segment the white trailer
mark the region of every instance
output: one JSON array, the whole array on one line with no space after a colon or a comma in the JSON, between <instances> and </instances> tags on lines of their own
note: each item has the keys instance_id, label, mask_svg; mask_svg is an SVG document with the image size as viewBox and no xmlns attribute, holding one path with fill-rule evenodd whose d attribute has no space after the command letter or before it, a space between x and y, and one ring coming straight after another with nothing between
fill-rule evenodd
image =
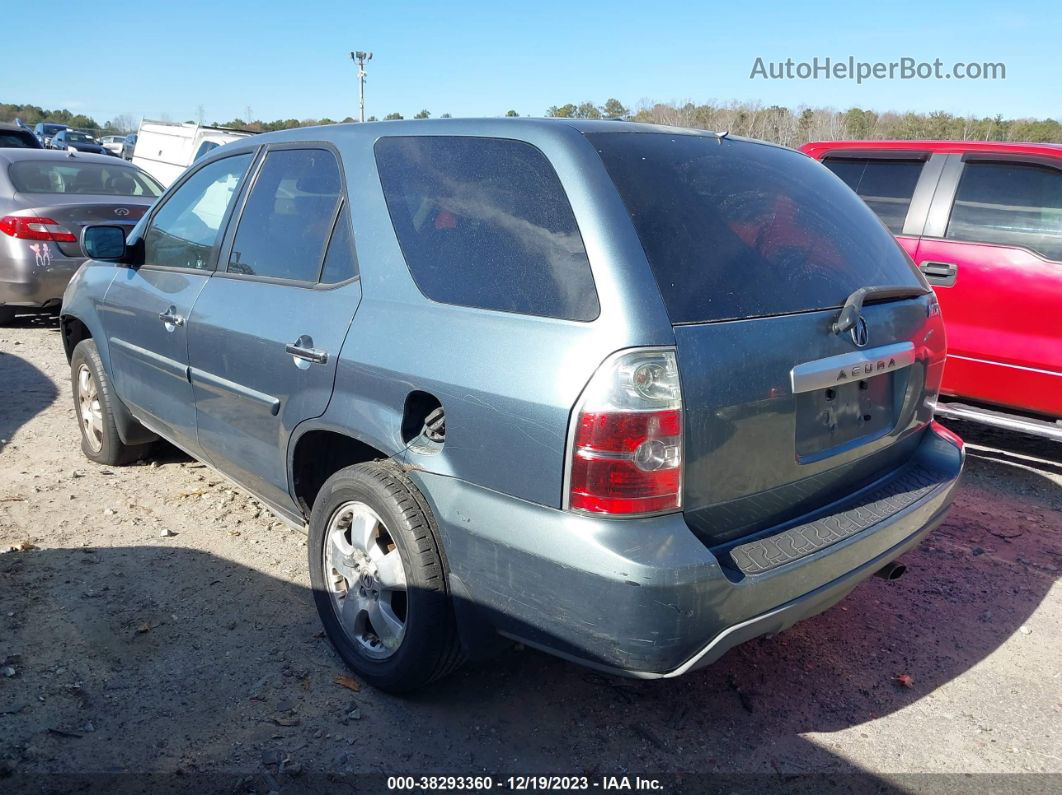
<instances>
[{"instance_id":1,"label":"white trailer","mask_svg":"<svg viewBox=\"0 0 1062 795\"><path fill-rule=\"evenodd\" d=\"M167 187L181 175L186 168L207 152L221 145L250 136L254 133L234 129L204 126L192 123L175 123L145 120L139 126L132 162L150 174Z\"/></svg>"}]
</instances>

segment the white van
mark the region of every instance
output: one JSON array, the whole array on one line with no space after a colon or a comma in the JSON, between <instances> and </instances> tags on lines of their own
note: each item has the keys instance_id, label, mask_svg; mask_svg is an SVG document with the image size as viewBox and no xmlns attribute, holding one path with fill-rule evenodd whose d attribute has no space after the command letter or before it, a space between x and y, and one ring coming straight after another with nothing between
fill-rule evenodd
<instances>
[{"instance_id":1,"label":"white van","mask_svg":"<svg viewBox=\"0 0 1062 795\"><path fill-rule=\"evenodd\" d=\"M211 150L226 143L250 136L250 132L226 128L204 126L192 123L177 123L143 120L140 126L132 161L167 187L179 177L189 165Z\"/></svg>"}]
</instances>

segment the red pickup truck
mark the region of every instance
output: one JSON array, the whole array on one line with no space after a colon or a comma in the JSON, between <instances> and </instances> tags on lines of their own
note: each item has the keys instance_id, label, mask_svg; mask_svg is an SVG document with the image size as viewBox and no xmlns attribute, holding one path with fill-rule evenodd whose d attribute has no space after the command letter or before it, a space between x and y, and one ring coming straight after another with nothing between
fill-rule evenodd
<instances>
[{"instance_id":1,"label":"red pickup truck","mask_svg":"<svg viewBox=\"0 0 1062 795\"><path fill-rule=\"evenodd\" d=\"M800 150L823 163L855 191L896 236L937 293L947 330L948 356L937 414L1036 434L1062 441L1062 146L1049 144L901 141L810 142Z\"/></svg>"}]
</instances>

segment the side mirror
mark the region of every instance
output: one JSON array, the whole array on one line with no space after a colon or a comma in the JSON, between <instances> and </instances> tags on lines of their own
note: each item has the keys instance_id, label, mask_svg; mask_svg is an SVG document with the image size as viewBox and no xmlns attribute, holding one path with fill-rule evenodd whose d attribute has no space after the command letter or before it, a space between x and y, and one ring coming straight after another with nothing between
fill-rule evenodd
<instances>
[{"instance_id":1,"label":"side mirror","mask_svg":"<svg viewBox=\"0 0 1062 795\"><path fill-rule=\"evenodd\" d=\"M126 243L125 232L121 226L86 226L81 233L81 248L89 258L96 260L118 262L122 260L126 252Z\"/></svg>"}]
</instances>

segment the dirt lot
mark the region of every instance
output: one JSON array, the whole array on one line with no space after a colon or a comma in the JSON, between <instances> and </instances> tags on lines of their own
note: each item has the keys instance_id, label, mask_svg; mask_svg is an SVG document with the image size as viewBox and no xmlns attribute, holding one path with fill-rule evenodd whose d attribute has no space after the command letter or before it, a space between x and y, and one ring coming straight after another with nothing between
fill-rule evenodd
<instances>
[{"instance_id":1,"label":"dirt lot","mask_svg":"<svg viewBox=\"0 0 1062 795\"><path fill-rule=\"evenodd\" d=\"M322 772L638 774L758 773L787 782L795 774L868 772L880 777L901 773L1062 773L1062 445L955 425L971 444L966 480L947 522L904 560L910 572L894 584L873 578L832 610L776 637L745 644L712 667L676 680L646 683L607 678L538 653L514 650L492 663L468 667L428 691L404 699L335 684L345 668L321 634L308 589L305 540L203 466L167 447L132 468L114 469L92 465L80 453L65 360L54 320L24 320L0 330L0 776L81 771L229 772L243 774L253 789L286 789L301 776ZM1041 790L1061 780L1028 775L1021 787ZM913 777L903 787L925 789L933 779Z\"/></svg>"}]
</instances>

